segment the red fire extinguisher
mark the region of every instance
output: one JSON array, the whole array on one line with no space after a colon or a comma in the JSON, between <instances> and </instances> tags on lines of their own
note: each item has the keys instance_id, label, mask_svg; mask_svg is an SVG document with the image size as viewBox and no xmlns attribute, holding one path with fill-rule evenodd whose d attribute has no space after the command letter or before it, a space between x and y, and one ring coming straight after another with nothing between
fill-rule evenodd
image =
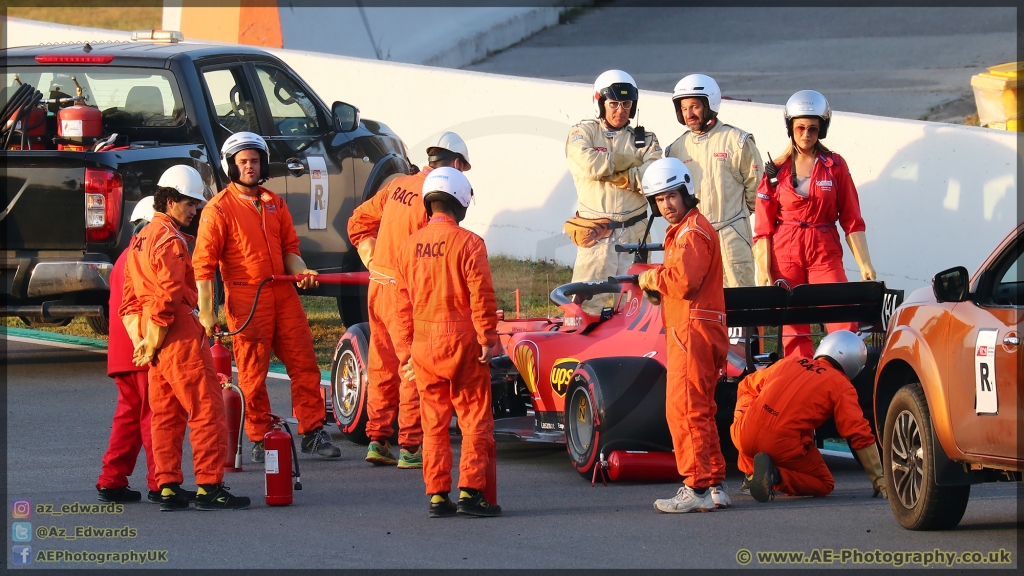
<instances>
[{"instance_id":1,"label":"red fire extinguisher","mask_svg":"<svg viewBox=\"0 0 1024 576\"><path fill-rule=\"evenodd\" d=\"M666 482L679 480L680 478L674 453L669 452L617 450L611 452L607 460L609 479L613 481L662 481Z\"/></svg>"},{"instance_id":2,"label":"red fire extinguisher","mask_svg":"<svg viewBox=\"0 0 1024 576\"><path fill-rule=\"evenodd\" d=\"M245 409L243 392L232 381L232 358L231 353L222 343L220 338L215 338L211 351L216 371L220 376L222 383L222 390L228 434L228 447L236 449L228 451L223 466L225 472L243 472L242 461L242 441L244 426Z\"/></svg>"},{"instance_id":3,"label":"red fire extinguisher","mask_svg":"<svg viewBox=\"0 0 1024 576\"><path fill-rule=\"evenodd\" d=\"M293 492L292 477L295 477L294 490L302 490L297 456L292 436L287 423L277 416L270 413L273 423L273 429L264 435L265 467L266 478L265 487L266 503L270 506L285 506L293 503ZM293 462L295 467L294 474L292 470Z\"/></svg>"},{"instance_id":4,"label":"red fire extinguisher","mask_svg":"<svg viewBox=\"0 0 1024 576\"><path fill-rule=\"evenodd\" d=\"M485 474L486 486L484 492L484 497L487 502L492 505L497 505L496 468L496 443L492 441L490 446L489 455L489 465Z\"/></svg>"},{"instance_id":5,"label":"red fire extinguisher","mask_svg":"<svg viewBox=\"0 0 1024 576\"><path fill-rule=\"evenodd\" d=\"M75 143L58 144L58 150L79 151L85 151L87 145L91 145L96 139L102 136L102 114L98 108L81 104L84 102L83 91L74 75L71 80L75 83L77 95L75 99L78 103L72 106L60 109L57 114L58 126L58 136L71 141Z\"/></svg>"}]
</instances>

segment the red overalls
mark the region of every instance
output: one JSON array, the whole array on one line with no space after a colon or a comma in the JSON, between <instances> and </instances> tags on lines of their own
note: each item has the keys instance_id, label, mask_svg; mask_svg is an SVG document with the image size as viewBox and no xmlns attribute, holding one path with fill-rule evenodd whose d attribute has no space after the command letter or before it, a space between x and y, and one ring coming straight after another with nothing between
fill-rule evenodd
<instances>
[{"instance_id":1,"label":"red overalls","mask_svg":"<svg viewBox=\"0 0 1024 576\"><path fill-rule=\"evenodd\" d=\"M771 238L771 279L784 279L791 288L798 285L848 281L843 265L843 252L835 222L839 222L846 235L866 230L861 214L858 195L845 160L835 152L819 152L812 171L808 198L797 194L793 188L791 162L784 162L779 168L778 185L773 189L768 182L767 176L763 177L757 194L754 243L763 238ZM810 336L783 336L785 355L813 356L814 350ZM783 334L808 334L811 329L808 325L783 326ZM828 331L843 330L858 331L857 323L835 323L827 325Z\"/></svg>"}]
</instances>

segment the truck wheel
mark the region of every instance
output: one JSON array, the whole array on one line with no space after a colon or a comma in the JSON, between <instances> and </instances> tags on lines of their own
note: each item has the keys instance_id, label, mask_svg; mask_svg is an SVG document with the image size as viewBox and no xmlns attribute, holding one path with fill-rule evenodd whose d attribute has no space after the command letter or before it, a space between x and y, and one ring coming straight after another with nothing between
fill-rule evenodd
<instances>
[{"instance_id":1,"label":"truck wheel","mask_svg":"<svg viewBox=\"0 0 1024 576\"><path fill-rule=\"evenodd\" d=\"M883 470L892 471L885 476L890 506L898 522L905 528L912 530L942 530L955 528L964 515L970 494L970 485L958 486L938 486L934 479L933 450L942 450L941 446L933 445L930 413L920 384L915 382L902 387L893 398L886 416L883 440Z\"/></svg>"},{"instance_id":2,"label":"truck wheel","mask_svg":"<svg viewBox=\"0 0 1024 576\"><path fill-rule=\"evenodd\" d=\"M580 475L587 479L592 477L594 466L598 464L603 449L658 449L670 451L672 443L665 417L665 368L658 362L649 358L625 357L614 357L583 361L574 371L567 390L564 417L567 449L574 467Z\"/></svg>"},{"instance_id":3,"label":"truck wheel","mask_svg":"<svg viewBox=\"0 0 1024 576\"><path fill-rule=\"evenodd\" d=\"M88 325L96 334L103 335L109 335L109 318L106 316L90 316L85 318Z\"/></svg>"},{"instance_id":4,"label":"truck wheel","mask_svg":"<svg viewBox=\"0 0 1024 576\"><path fill-rule=\"evenodd\" d=\"M364 323L354 325L346 331L337 345L332 363L331 378L331 392L334 417L338 426L345 437L355 443L368 444L369 440L364 432L367 421L366 402L368 381L366 368L368 355L369 326Z\"/></svg>"}]
</instances>

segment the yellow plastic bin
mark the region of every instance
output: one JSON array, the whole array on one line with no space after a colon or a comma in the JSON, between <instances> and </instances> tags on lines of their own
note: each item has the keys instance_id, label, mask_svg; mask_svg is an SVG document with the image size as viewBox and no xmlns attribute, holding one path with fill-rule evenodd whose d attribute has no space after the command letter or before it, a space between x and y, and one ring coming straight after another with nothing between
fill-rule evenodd
<instances>
[{"instance_id":1,"label":"yellow plastic bin","mask_svg":"<svg viewBox=\"0 0 1024 576\"><path fill-rule=\"evenodd\" d=\"M992 128L1014 131L1021 131L1017 95L1020 74L1024 68L1024 62L1012 62L988 68L988 72L973 76L971 80L978 111L980 124Z\"/></svg>"}]
</instances>

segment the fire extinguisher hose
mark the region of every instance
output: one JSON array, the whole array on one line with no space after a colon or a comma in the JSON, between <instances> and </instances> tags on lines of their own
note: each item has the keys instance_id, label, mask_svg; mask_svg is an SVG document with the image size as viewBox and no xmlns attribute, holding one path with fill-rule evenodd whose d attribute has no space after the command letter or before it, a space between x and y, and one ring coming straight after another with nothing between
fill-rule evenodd
<instances>
[{"instance_id":1,"label":"fire extinguisher hose","mask_svg":"<svg viewBox=\"0 0 1024 576\"><path fill-rule=\"evenodd\" d=\"M241 468L242 452L242 440L244 432L245 414L245 398L241 388L230 382L223 385L226 388L232 388L238 393L241 401L241 409L239 422L238 437L234 465L236 470Z\"/></svg>"},{"instance_id":2,"label":"fire extinguisher hose","mask_svg":"<svg viewBox=\"0 0 1024 576\"><path fill-rule=\"evenodd\" d=\"M273 281L298 282L308 277L308 275L274 275L264 279L258 286L250 314L242 325L234 331L226 332L216 332L213 337L220 338L236 335L246 328L253 318L255 314L262 289L268 283ZM355 273L334 273L315 275L316 281L323 284L346 285L365 285L369 283L369 272L357 272Z\"/></svg>"},{"instance_id":3,"label":"fire extinguisher hose","mask_svg":"<svg viewBox=\"0 0 1024 576\"><path fill-rule=\"evenodd\" d=\"M285 420L281 419L281 422L291 438L291 448L294 466L293 475L295 478L294 490L302 490L301 477L299 470L299 463L295 446L294 436L292 433L288 424Z\"/></svg>"}]
</instances>

